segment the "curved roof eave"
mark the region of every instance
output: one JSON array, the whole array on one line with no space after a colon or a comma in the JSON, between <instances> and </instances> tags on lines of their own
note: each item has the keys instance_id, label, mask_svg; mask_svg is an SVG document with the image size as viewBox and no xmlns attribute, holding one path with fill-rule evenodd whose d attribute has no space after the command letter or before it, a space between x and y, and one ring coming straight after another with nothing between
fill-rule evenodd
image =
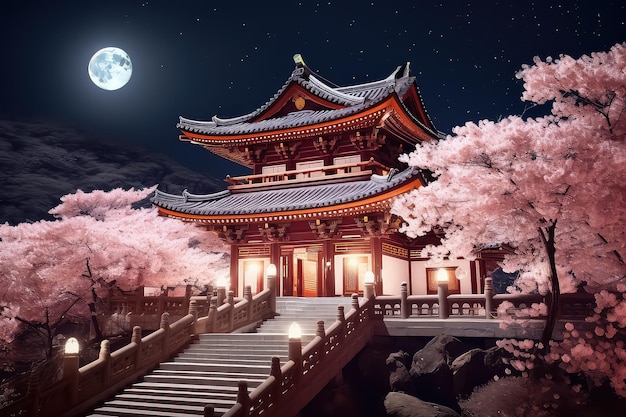
<instances>
[{"instance_id":1,"label":"curved roof eave","mask_svg":"<svg viewBox=\"0 0 626 417\"><path fill-rule=\"evenodd\" d=\"M409 168L401 172L393 172L386 176L373 176L368 180L340 183L327 184L305 187L285 188L255 192L237 193L226 193L220 198L216 198L216 194L208 194L204 200L202 195L190 200L186 195L176 196L160 192L155 192L152 202L163 211L176 216L185 218L248 217L257 217L304 210L329 210L335 207L345 205L353 205L366 200L384 200L395 195L388 195L394 190L414 188L416 182L421 183L418 171L414 168Z\"/></svg>"},{"instance_id":2,"label":"curved roof eave","mask_svg":"<svg viewBox=\"0 0 626 417\"><path fill-rule=\"evenodd\" d=\"M337 104L344 105L348 107L361 105L366 102L366 98L362 94L369 91L378 92L377 97L380 101L383 95L380 91L390 93L394 91L400 95L404 94L398 89L404 84L410 85L415 79L408 75L408 69L405 69L403 77L397 77L398 72L404 67L408 68L408 63L404 66L399 66L387 77L381 80L367 83L357 84L352 86L336 87L328 85L310 73L305 74L305 68L297 67L279 90L263 105L251 112L240 116L229 118L212 117L211 121L200 121L179 116L178 128L196 131L215 128L219 126L230 126L244 123L260 115L276 102L292 83L296 83L311 93L321 98Z\"/></svg>"}]
</instances>

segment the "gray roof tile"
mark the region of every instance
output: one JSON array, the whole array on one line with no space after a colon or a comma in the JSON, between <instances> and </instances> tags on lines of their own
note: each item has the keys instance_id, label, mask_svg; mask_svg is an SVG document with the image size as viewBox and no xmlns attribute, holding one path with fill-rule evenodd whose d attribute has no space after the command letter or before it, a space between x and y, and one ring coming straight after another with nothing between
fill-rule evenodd
<instances>
[{"instance_id":1,"label":"gray roof tile","mask_svg":"<svg viewBox=\"0 0 626 417\"><path fill-rule=\"evenodd\" d=\"M417 169L409 168L404 171L386 176L372 175L370 179L366 180L305 186L300 185L289 188L272 189L259 191L237 193L226 190L218 193L203 195L194 195L185 191L180 195L170 194L157 190L152 200L154 204L160 207L184 214L213 216L226 215L242 215L264 213L273 213L286 211L325 207L356 201L378 195L416 178L418 174Z\"/></svg>"}]
</instances>

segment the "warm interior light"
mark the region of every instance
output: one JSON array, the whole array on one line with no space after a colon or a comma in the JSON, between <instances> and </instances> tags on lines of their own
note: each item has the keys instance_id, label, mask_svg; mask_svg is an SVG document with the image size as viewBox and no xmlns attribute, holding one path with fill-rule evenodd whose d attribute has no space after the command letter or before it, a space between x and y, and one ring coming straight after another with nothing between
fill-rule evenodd
<instances>
[{"instance_id":1,"label":"warm interior light","mask_svg":"<svg viewBox=\"0 0 626 417\"><path fill-rule=\"evenodd\" d=\"M375 281L375 277L373 272L371 271L367 271L364 276L364 283L367 284L373 284Z\"/></svg>"},{"instance_id":2,"label":"warm interior light","mask_svg":"<svg viewBox=\"0 0 626 417\"><path fill-rule=\"evenodd\" d=\"M266 271L266 275L269 277L275 277L277 274L277 269L275 264L271 263L270 263L267 268Z\"/></svg>"},{"instance_id":3,"label":"warm interior light","mask_svg":"<svg viewBox=\"0 0 626 417\"><path fill-rule=\"evenodd\" d=\"M79 344L77 339L73 337L71 337L66 341L65 348L65 354L68 355L77 355L79 352Z\"/></svg>"},{"instance_id":4,"label":"warm interior light","mask_svg":"<svg viewBox=\"0 0 626 417\"><path fill-rule=\"evenodd\" d=\"M436 279L438 283L447 283L448 281L448 273L446 269L444 268L439 268L437 271L436 275Z\"/></svg>"},{"instance_id":5,"label":"warm interior light","mask_svg":"<svg viewBox=\"0 0 626 417\"><path fill-rule=\"evenodd\" d=\"M297 322L293 322L289 328L288 334L288 338L291 339L300 339L301 337L301 328L298 324Z\"/></svg>"}]
</instances>

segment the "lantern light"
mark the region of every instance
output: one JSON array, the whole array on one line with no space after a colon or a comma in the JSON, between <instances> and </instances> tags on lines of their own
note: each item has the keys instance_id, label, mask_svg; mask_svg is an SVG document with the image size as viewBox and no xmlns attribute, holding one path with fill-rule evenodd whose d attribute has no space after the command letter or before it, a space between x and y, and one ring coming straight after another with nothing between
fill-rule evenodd
<instances>
[{"instance_id":1,"label":"lantern light","mask_svg":"<svg viewBox=\"0 0 626 417\"><path fill-rule=\"evenodd\" d=\"M444 268L439 268L437 271L436 275L436 279L438 283L447 283L448 281L448 271Z\"/></svg>"},{"instance_id":2,"label":"lantern light","mask_svg":"<svg viewBox=\"0 0 626 417\"><path fill-rule=\"evenodd\" d=\"M300 339L301 337L301 329L300 325L296 322L293 322L289 328L288 334L288 338L291 339Z\"/></svg>"},{"instance_id":3,"label":"lantern light","mask_svg":"<svg viewBox=\"0 0 626 417\"><path fill-rule=\"evenodd\" d=\"M79 351L79 343L77 339L73 337L70 337L66 342L64 350L66 355L78 355Z\"/></svg>"}]
</instances>

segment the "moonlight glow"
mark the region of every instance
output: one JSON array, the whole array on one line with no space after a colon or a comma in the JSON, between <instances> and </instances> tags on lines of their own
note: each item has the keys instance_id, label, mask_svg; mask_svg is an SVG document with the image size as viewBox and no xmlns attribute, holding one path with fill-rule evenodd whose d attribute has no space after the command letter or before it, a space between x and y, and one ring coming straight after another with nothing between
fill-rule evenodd
<instances>
[{"instance_id":1,"label":"moonlight glow","mask_svg":"<svg viewBox=\"0 0 626 417\"><path fill-rule=\"evenodd\" d=\"M107 90L117 90L127 84L131 77L132 71L132 64L129 55L122 49L115 47L106 47L96 52L89 61L88 70L89 75L93 83L100 88Z\"/></svg>"}]
</instances>

